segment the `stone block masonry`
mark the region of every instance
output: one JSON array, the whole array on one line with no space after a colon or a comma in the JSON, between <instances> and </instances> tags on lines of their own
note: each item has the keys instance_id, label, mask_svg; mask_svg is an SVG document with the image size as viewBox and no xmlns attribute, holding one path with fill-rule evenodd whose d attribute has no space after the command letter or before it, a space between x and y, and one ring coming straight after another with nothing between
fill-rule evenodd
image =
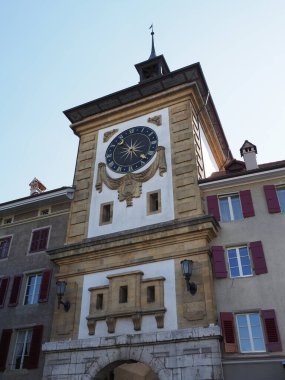
<instances>
[{"instance_id":1,"label":"stone block masonry","mask_svg":"<svg viewBox=\"0 0 285 380\"><path fill-rule=\"evenodd\" d=\"M156 333L125 335L105 337L96 337L87 339L45 343L42 348L46 355L46 360L43 380L94 380L99 372L108 365L117 361L126 361L133 360L145 364L157 375L160 380L188 380L192 379L207 380L223 380L221 364L220 343L220 328L216 326L204 328L200 327L173 331L165 331Z\"/></svg>"}]
</instances>

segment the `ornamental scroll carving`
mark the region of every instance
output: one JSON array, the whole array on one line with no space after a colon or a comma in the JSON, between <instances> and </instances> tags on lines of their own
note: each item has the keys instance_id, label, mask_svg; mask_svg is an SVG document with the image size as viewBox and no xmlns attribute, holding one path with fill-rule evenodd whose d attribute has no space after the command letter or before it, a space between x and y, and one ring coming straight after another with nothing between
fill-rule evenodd
<instances>
[{"instance_id":1,"label":"ornamental scroll carving","mask_svg":"<svg viewBox=\"0 0 285 380\"><path fill-rule=\"evenodd\" d=\"M155 174L158 169L161 177L167 171L167 167L165 155L165 148L160 145L157 149L157 154L155 159L153 163L145 170L139 173L129 173L120 178L115 179L109 176L106 170L106 163L99 163L98 168L96 186L96 190L101 193L102 189L103 182L109 189L118 191L118 197L119 201L126 201L128 207L133 206L133 198L139 198L142 192L142 184L152 178Z\"/></svg>"}]
</instances>

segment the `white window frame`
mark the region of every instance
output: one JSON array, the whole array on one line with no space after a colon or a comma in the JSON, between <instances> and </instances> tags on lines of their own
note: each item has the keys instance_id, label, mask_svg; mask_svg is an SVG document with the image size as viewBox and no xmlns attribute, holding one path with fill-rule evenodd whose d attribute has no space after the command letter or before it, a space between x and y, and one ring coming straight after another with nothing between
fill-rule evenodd
<instances>
[{"instance_id":1,"label":"white window frame","mask_svg":"<svg viewBox=\"0 0 285 380\"><path fill-rule=\"evenodd\" d=\"M259 312L252 312L248 313L239 313L235 314L235 318L236 328L238 335L240 352L243 353L261 353L266 352L266 345L264 333L264 330L261 317L260 316ZM260 330L262 335L264 347L264 350L255 350L254 347L254 340L253 336L249 317L251 315L257 315L259 319L260 325ZM237 316L245 316L246 318L247 326L249 334L249 338L251 347L251 351L243 351L241 345L241 340L238 322L237 318L239 317Z\"/></svg>"},{"instance_id":2,"label":"white window frame","mask_svg":"<svg viewBox=\"0 0 285 380\"><path fill-rule=\"evenodd\" d=\"M230 278L234 278L247 277L252 277L253 275L253 268L252 261L249 248L247 245L240 245L242 246L227 247L226 249L227 257L227 261L229 270ZM247 275L245 275L244 276L242 268L243 269L241 261L240 253L239 249L242 248L246 248L248 253L249 261L250 259L251 274ZM240 274L239 276L232 276L230 262L230 260L228 252L230 250L236 250L236 254L238 265L239 270Z\"/></svg>"},{"instance_id":3,"label":"white window frame","mask_svg":"<svg viewBox=\"0 0 285 380\"><path fill-rule=\"evenodd\" d=\"M28 355L25 355L26 347L29 345L27 344L31 345L32 335L33 332L32 329L22 329L17 331L16 339L11 367L12 370L17 370L25 368L24 366L23 368L24 360L25 356L29 357L30 352L28 352ZM18 368L16 368L16 362L17 356L16 358L17 349L19 345L19 338L21 333L25 333L21 355L20 367Z\"/></svg>"},{"instance_id":4,"label":"white window frame","mask_svg":"<svg viewBox=\"0 0 285 380\"><path fill-rule=\"evenodd\" d=\"M278 191L283 190L285 191L285 185L280 185L282 186L277 186L276 189L277 196L280 209L282 213L285 213L285 204L284 207L282 207L279 196Z\"/></svg>"},{"instance_id":5,"label":"white window frame","mask_svg":"<svg viewBox=\"0 0 285 380\"><path fill-rule=\"evenodd\" d=\"M26 305L31 305L38 304L39 297L42 280L42 272L37 272L39 273L31 273L27 275L26 285L25 290L23 304ZM36 277L36 281L34 286L32 290L32 302L26 302L26 298L28 301L30 293L29 295L27 292L31 290L31 286L29 286L29 278L33 276L34 276ZM35 292L37 288L36 283L37 283L37 279L40 275L41 277L41 281L39 287L39 292L37 300L35 300Z\"/></svg>"},{"instance_id":6,"label":"white window frame","mask_svg":"<svg viewBox=\"0 0 285 380\"><path fill-rule=\"evenodd\" d=\"M241 212L242 214L242 207L239 193L233 193L231 194L219 195L218 198L219 209L222 223L223 222L229 222L227 221L223 221L222 214L222 210L220 204L220 199L227 199L227 202L229 207L230 217L230 221L238 221L243 220L243 216L241 219L235 219L234 216L233 208L232 203L232 197L238 196L239 202Z\"/></svg>"}]
</instances>

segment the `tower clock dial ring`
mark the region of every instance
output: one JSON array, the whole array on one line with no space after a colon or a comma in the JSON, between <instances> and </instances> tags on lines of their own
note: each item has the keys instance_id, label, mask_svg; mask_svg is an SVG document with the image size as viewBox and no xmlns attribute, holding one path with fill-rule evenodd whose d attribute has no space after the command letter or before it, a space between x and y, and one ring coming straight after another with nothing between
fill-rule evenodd
<instances>
[{"instance_id":1,"label":"tower clock dial ring","mask_svg":"<svg viewBox=\"0 0 285 380\"><path fill-rule=\"evenodd\" d=\"M142 126L137 126L125 130L112 140L107 149L105 155L107 166L113 171L117 173L130 173L140 169L148 163L154 157L158 144L158 137L154 130L148 127Z\"/></svg>"}]
</instances>

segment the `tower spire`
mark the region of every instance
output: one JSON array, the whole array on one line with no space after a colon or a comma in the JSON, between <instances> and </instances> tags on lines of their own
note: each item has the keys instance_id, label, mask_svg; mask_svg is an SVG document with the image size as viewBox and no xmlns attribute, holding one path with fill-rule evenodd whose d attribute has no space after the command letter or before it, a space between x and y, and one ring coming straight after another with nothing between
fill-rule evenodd
<instances>
[{"instance_id":1,"label":"tower spire","mask_svg":"<svg viewBox=\"0 0 285 380\"><path fill-rule=\"evenodd\" d=\"M152 59L156 57L156 54L154 44L154 37L153 24L152 24L149 29L151 29L152 43L151 53L149 57L149 59Z\"/></svg>"}]
</instances>

